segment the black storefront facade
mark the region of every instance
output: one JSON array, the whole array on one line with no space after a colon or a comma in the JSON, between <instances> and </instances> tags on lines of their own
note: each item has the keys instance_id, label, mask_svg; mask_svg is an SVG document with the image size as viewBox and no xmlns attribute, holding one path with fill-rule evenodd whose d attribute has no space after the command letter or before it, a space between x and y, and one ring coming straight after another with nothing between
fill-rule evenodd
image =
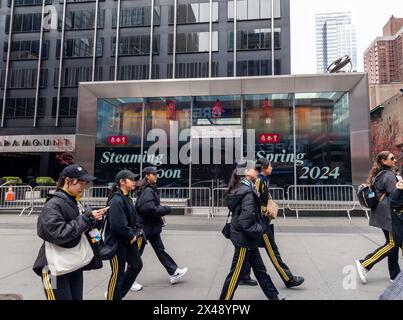
<instances>
[{"instance_id":1,"label":"black storefront facade","mask_svg":"<svg viewBox=\"0 0 403 320\"><path fill-rule=\"evenodd\" d=\"M273 162L274 171L271 179L272 184L282 187L311 184L334 185L357 185L364 180L370 167L367 81L366 74L354 74L268 77L221 79L202 79L81 83L79 94L79 112L76 136L76 160L86 166L99 178L98 183L103 184L109 183L118 170L126 168L139 173L144 166L155 165L159 170L159 185L163 187L225 187L236 160L266 158Z\"/></svg>"}]
</instances>

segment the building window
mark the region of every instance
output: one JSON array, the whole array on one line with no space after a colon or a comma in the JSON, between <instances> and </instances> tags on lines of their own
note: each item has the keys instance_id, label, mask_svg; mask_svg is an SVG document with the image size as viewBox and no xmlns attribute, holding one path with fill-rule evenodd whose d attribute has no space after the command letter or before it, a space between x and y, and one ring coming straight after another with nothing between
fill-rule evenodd
<instances>
[{"instance_id":1,"label":"building window","mask_svg":"<svg viewBox=\"0 0 403 320\"><path fill-rule=\"evenodd\" d=\"M178 5L177 8L177 24L187 24L202 23L206 23L210 21L210 5L207 1L206 3L197 3ZM218 11L219 9L218 2L213 2L212 11L212 21L217 23L218 19ZM169 23L174 25L174 17L175 19L174 10L174 6L171 4L169 12Z\"/></svg>"},{"instance_id":2,"label":"building window","mask_svg":"<svg viewBox=\"0 0 403 320\"><path fill-rule=\"evenodd\" d=\"M70 11L66 12L65 26L65 30L78 30L93 29L95 22L95 10L78 10L76 11ZM104 28L105 14L105 10L99 10L98 19L98 28ZM62 30L62 19L59 19L59 24L58 26L59 30Z\"/></svg>"},{"instance_id":3,"label":"building window","mask_svg":"<svg viewBox=\"0 0 403 320\"><path fill-rule=\"evenodd\" d=\"M93 38L81 38L79 39L66 39L64 43L64 58L88 58L93 56ZM97 42L96 57L102 57L103 53L103 38L99 38ZM61 40L57 40L56 58L60 58L60 44Z\"/></svg>"},{"instance_id":4,"label":"building window","mask_svg":"<svg viewBox=\"0 0 403 320\"><path fill-rule=\"evenodd\" d=\"M79 82L85 82L92 81L92 67L64 67L62 75L61 87L67 88L72 87L70 88L78 87ZM95 69L95 81L102 81L102 66L97 66ZM57 88L58 86L59 69L56 67L54 74L54 87Z\"/></svg>"},{"instance_id":5,"label":"building window","mask_svg":"<svg viewBox=\"0 0 403 320\"><path fill-rule=\"evenodd\" d=\"M255 76L272 75L271 60L247 60L245 61L237 61L237 76ZM278 75L281 74L281 60L275 60L275 70L274 74ZM228 63L227 75L230 77L233 76L234 71L233 68L233 63L232 61Z\"/></svg>"},{"instance_id":6,"label":"building window","mask_svg":"<svg viewBox=\"0 0 403 320\"><path fill-rule=\"evenodd\" d=\"M237 0L237 20L251 20L266 19L270 19L272 15L271 0ZM274 18L281 18L281 11L280 0L274 0ZM228 1L228 20L231 21L234 19L234 1Z\"/></svg>"},{"instance_id":7,"label":"building window","mask_svg":"<svg viewBox=\"0 0 403 320\"><path fill-rule=\"evenodd\" d=\"M37 60L39 56L39 46L40 42L37 40L32 41L26 40L28 41L12 41L11 45L10 56L10 60ZM49 41L44 41L42 45L42 59L48 59ZM8 43L4 42L3 60L6 61L7 59Z\"/></svg>"},{"instance_id":8,"label":"building window","mask_svg":"<svg viewBox=\"0 0 403 320\"><path fill-rule=\"evenodd\" d=\"M8 85L8 89L35 89L37 81L37 69L16 69L14 68L9 70ZM39 84L40 88L47 88L48 69L41 69L40 80Z\"/></svg>"},{"instance_id":9,"label":"building window","mask_svg":"<svg viewBox=\"0 0 403 320\"><path fill-rule=\"evenodd\" d=\"M149 64L137 64L135 65L122 65L118 66L117 75L117 80L140 80L149 79ZM152 79L159 79L159 64L153 64L152 69ZM115 67L111 65L110 70L110 78L108 79L114 80Z\"/></svg>"},{"instance_id":10,"label":"building window","mask_svg":"<svg viewBox=\"0 0 403 320\"><path fill-rule=\"evenodd\" d=\"M177 63L175 70L175 78L209 78L209 62L191 62L189 63ZM216 77L218 74L218 62L212 62L212 77ZM168 63L167 68L167 78L173 78L173 65Z\"/></svg>"},{"instance_id":11,"label":"building window","mask_svg":"<svg viewBox=\"0 0 403 320\"><path fill-rule=\"evenodd\" d=\"M146 55L150 55L150 35L140 35L138 36L128 36L119 38L119 56L125 56ZM159 35L155 35L153 38L153 54L159 54ZM116 37L112 37L111 46L111 50L112 56L115 56L116 41Z\"/></svg>"},{"instance_id":12,"label":"building window","mask_svg":"<svg viewBox=\"0 0 403 320\"><path fill-rule=\"evenodd\" d=\"M14 0L14 6L29 6L42 5L43 0ZM45 4L51 4L52 2L52 0L45 0ZM11 7L11 0L8 0L8 7Z\"/></svg>"},{"instance_id":13,"label":"building window","mask_svg":"<svg viewBox=\"0 0 403 320\"><path fill-rule=\"evenodd\" d=\"M77 97L60 97L59 112L59 116L62 117L66 118L73 117L75 118L77 114L77 108L78 102ZM56 117L57 107L57 97L53 97L52 104L52 117Z\"/></svg>"},{"instance_id":14,"label":"building window","mask_svg":"<svg viewBox=\"0 0 403 320\"><path fill-rule=\"evenodd\" d=\"M13 20L13 33L23 33L28 32L26 33L35 32L40 32L41 26L41 20L42 14L40 13L30 13L28 14L15 14ZM10 15L7 15L6 22L6 34L8 34L9 33Z\"/></svg>"},{"instance_id":15,"label":"building window","mask_svg":"<svg viewBox=\"0 0 403 320\"><path fill-rule=\"evenodd\" d=\"M6 101L6 107L5 118L29 118L34 117L35 105L35 98L8 98ZM44 115L46 99L44 98L39 98L38 101L37 117L43 117Z\"/></svg>"},{"instance_id":16,"label":"building window","mask_svg":"<svg viewBox=\"0 0 403 320\"><path fill-rule=\"evenodd\" d=\"M150 26L151 24L151 7L136 7L134 8L122 8L120 14L120 27L129 27ZM154 9L154 22L153 20L154 25L160 25L160 6L155 6ZM117 23L117 9L113 9L112 14L112 27L116 29Z\"/></svg>"},{"instance_id":17,"label":"building window","mask_svg":"<svg viewBox=\"0 0 403 320\"><path fill-rule=\"evenodd\" d=\"M67 0L67 3L84 2L94 2L97 0ZM62 0L60 0L60 3L64 3L64 1ZM105 1L103 0L98 0L101 1Z\"/></svg>"},{"instance_id":18,"label":"building window","mask_svg":"<svg viewBox=\"0 0 403 320\"><path fill-rule=\"evenodd\" d=\"M179 53L205 52L208 52L210 47L209 42L209 36L210 38L209 32L191 32L187 33L178 33L176 41L176 52ZM212 51L218 51L218 32L213 30L212 35ZM168 49L169 53L173 53L173 34L169 34L169 47Z\"/></svg>"},{"instance_id":19,"label":"building window","mask_svg":"<svg viewBox=\"0 0 403 320\"><path fill-rule=\"evenodd\" d=\"M237 50L271 50L271 29L255 29L251 30L243 30L237 31ZM281 29L277 28L274 35L274 49L281 49L281 42L280 44L281 36ZM228 50L232 52L234 43L233 34L234 34L232 31L228 33Z\"/></svg>"}]
</instances>

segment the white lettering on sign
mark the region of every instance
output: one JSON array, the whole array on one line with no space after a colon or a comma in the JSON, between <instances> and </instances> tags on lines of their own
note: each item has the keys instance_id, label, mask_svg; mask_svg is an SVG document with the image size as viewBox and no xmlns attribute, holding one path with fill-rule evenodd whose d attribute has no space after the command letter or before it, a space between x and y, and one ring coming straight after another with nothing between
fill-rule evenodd
<instances>
[{"instance_id":1,"label":"white lettering on sign","mask_svg":"<svg viewBox=\"0 0 403 320\"><path fill-rule=\"evenodd\" d=\"M35 135L31 136L21 135L20 136L16 135L17 136L0 136L0 153L35 152L73 152L75 149L75 135Z\"/></svg>"}]
</instances>

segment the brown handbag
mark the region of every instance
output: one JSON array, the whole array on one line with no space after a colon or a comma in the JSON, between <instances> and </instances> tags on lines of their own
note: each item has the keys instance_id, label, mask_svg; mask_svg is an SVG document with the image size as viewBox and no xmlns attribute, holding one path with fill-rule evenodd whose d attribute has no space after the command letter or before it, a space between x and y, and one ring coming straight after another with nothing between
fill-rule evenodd
<instances>
[{"instance_id":1,"label":"brown handbag","mask_svg":"<svg viewBox=\"0 0 403 320\"><path fill-rule=\"evenodd\" d=\"M267 204L267 209L265 214L269 219L273 220L277 218L279 206L273 200L271 196L270 197Z\"/></svg>"}]
</instances>

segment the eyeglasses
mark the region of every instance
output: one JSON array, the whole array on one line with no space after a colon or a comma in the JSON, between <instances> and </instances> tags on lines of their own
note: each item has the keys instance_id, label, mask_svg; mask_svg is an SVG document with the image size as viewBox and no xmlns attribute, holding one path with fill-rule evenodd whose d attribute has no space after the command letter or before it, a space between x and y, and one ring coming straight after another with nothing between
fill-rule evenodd
<instances>
[{"instance_id":1,"label":"eyeglasses","mask_svg":"<svg viewBox=\"0 0 403 320\"><path fill-rule=\"evenodd\" d=\"M395 159L395 157L393 156L388 159L394 161Z\"/></svg>"}]
</instances>

